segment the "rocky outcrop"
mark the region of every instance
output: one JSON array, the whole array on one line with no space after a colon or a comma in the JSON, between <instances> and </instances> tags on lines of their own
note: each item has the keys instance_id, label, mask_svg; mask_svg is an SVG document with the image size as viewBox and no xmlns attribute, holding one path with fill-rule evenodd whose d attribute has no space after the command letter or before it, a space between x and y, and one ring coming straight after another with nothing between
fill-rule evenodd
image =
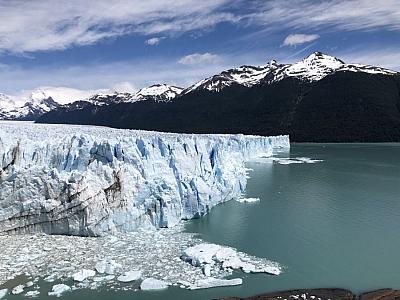
<instances>
[{"instance_id":1,"label":"rocky outcrop","mask_svg":"<svg viewBox=\"0 0 400 300\"><path fill-rule=\"evenodd\" d=\"M0 122L0 232L9 233L45 232L51 234L61 234L91 236L101 235L105 233L133 231L140 227L170 227L185 219L199 217L207 213L213 206L239 196L246 186L245 160L262 155L271 155L273 148L289 146L288 136L266 137L235 135L188 135L114 129L102 127L51 125Z\"/></svg>"}]
</instances>

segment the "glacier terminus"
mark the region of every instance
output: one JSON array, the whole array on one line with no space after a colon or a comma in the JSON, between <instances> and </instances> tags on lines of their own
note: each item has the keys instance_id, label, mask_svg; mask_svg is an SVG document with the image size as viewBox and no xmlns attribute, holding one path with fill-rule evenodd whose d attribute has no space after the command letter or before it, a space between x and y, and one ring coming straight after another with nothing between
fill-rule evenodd
<instances>
[{"instance_id":1,"label":"glacier terminus","mask_svg":"<svg viewBox=\"0 0 400 300\"><path fill-rule=\"evenodd\" d=\"M207 213L214 205L239 197L246 187L246 173L245 162L260 156L271 156L274 149L289 148L289 136L268 137L237 135L212 135L178 134L106 128L107 127L36 124L24 122L0 122L0 231L4 233L39 233L87 236L100 236L108 233L131 232L141 228L152 228L171 227L183 220L199 217Z\"/></svg>"}]
</instances>

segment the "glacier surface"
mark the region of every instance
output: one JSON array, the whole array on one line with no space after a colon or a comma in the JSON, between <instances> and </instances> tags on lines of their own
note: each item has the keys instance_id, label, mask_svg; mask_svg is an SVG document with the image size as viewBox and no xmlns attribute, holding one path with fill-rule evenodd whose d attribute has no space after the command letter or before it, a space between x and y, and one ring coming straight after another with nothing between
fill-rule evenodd
<instances>
[{"instance_id":1,"label":"glacier surface","mask_svg":"<svg viewBox=\"0 0 400 300\"><path fill-rule=\"evenodd\" d=\"M174 227L181 220L199 217L207 213L213 206L240 196L246 187L246 174L245 161L262 156L270 156L275 148L289 148L289 136L266 137L237 135L201 135L179 134L114 129L104 127L37 124L18 122L0 122L0 233L25 233L42 232L50 234L97 236L107 233L130 232L140 228Z\"/></svg>"}]
</instances>

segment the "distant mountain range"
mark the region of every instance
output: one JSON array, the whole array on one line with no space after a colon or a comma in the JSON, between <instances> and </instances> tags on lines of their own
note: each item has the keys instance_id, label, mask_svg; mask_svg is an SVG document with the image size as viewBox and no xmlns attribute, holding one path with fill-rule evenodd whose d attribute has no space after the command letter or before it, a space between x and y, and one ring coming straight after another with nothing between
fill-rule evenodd
<instances>
[{"instance_id":1,"label":"distant mountain range","mask_svg":"<svg viewBox=\"0 0 400 300\"><path fill-rule=\"evenodd\" d=\"M12 103L0 95L0 119L29 119L44 123L62 123L104 125L113 127L178 132L201 133L237 133L266 135L289 134L292 141L327 142L373 142L400 141L400 73L391 70L362 64L346 64L342 60L316 51L299 62L292 64L282 64L272 61L262 66L244 66L227 70L203 80L185 89L164 84L151 86L134 93L111 93L99 94L64 105L61 105L49 98L30 101L20 108L12 108Z\"/></svg>"}]
</instances>

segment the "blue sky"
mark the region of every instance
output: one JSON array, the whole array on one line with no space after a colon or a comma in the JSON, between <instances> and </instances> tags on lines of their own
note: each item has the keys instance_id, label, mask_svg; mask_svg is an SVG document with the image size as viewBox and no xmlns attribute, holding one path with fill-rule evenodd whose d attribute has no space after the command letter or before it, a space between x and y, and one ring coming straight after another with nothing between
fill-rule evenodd
<instances>
[{"instance_id":1,"label":"blue sky","mask_svg":"<svg viewBox=\"0 0 400 300\"><path fill-rule=\"evenodd\" d=\"M400 71L400 1L394 0L332 0L328 1L306 0L291 1L279 0L262 1L252 0L165 0L161 1L91 0L72 0L68 1L48 0L21 1L17 0L0 0L0 93L16 94L42 86L63 87L85 90L112 89L129 92L154 83L164 83L185 86L224 69L245 64L263 64L272 59L287 63L299 60L316 50L336 56L348 62L378 65Z\"/></svg>"}]
</instances>

